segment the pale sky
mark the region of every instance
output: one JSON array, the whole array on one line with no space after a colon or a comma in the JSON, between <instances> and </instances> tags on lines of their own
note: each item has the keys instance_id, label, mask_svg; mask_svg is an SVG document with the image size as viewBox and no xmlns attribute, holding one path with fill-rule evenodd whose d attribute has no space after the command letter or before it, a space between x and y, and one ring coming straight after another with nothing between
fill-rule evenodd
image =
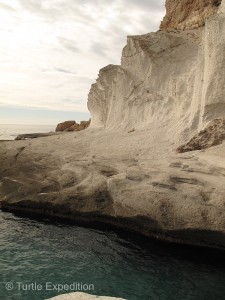
<instances>
[{"instance_id":1,"label":"pale sky","mask_svg":"<svg viewBox=\"0 0 225 300\"><path fill-rule=\"evenodd\" d=\"M95 82L99 69L109 64L120 64L121 52L126 43L126 36L146 33L157 30L165 13L164 6L165 0L42 0L0 0L0 124L18 123L53 124L73 117L78 120L89 118L87 107L87 97L91 84Z\"/></svg>"}]
</instances>

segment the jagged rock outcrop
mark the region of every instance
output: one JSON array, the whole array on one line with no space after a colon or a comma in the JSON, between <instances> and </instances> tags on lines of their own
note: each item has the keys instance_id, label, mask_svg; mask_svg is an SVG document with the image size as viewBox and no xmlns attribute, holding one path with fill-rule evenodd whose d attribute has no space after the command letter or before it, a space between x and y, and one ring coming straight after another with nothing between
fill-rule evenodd
<instances>
[{"instance_id":1,"label":"jagged rock outcrop","mask_svg":"<svg viewBox=\"0 0 225 300\"><path fill-rule=\"evenodd\" d=\"M109 113L109 110L114 104L113 100L115 99L113 93L113 88L115 79L120 69L120 66L114 65L108 65L100 70L99 74L99 78L97 79L96 83L92 85L88 98L90 99L88 102L88 108L92 115L93 116L91 125L94 127L100 127L106 124Z\"/></svg>"},{"instance_id":2,"label":"jagged rock outcrop","mask_svg":"<svg viewBox=\"0 0 225 300\"><path fill-rule=\"evenodd\" d=\"M89 127L91 122L91 119L87 121L81 121L80 124L75 121L66 121L62 123L59 123L56 128L56 132L65 131L80 131L85 129Z\"/></svg>"},{"instance_id":3,"label":"jagged rock outcrop","mask_svg":"<svg viewBox=\"0 0 225 300\"><path fill-rule=\"evenodd\" d=\"M166 15L163 20L160 27L162 29L178 29L182 30L187 29L195 29L205 25L205 22L208 17L215 14L217 12L222 0L179 0L181 1L173 0L166 0Z\"/></svg>"},{"instance_id":4,"label":"jagged rock outcrop","mask_svg":"<svg viewBox=\"0 0 225 300\"><path fill-rule=\"evenodd\" d=\"M204 27L193 30L164 30L139 36L129 36L123 52L120 66L111 65L102 69L96 83L92 85L88 98L88 104L92 117L91 126L85 131L25 141L7 142L0 143L0 196L2 208L11 211L26 211L88 222L97 220L168 241L215 246L225 249L225 184L225 143L200 151L194 151L186 153L177 153L176 149L187 142L216 119L225 117L225 39L225 0L223 0L218 12L207 19Z\"/></svg>"},{"instance_id":5,"label":"jagged rock outcrop","mask_svg":"<svg viewBox=\"0 0 225 300\"><path fill-rule=\"evenodd\" d=\"M91 122L91 120L87 121L81 121L80 124L77 123L68 128L67 131L80 131L85 129L89 127Z\"/></svg>"},{"instance_id":6,"label":"jagged rock outcrop","mask_svg":"<svg viewBox=\"0 0 225 300\"><path fill-rule=\"evenodd\" d=\"M77 123L74 121L66 121L62 123L60 123L58 124L55 131L57 132L62 131L64 131L68 129L73 125Z\"/></svg>"}]
</instances>

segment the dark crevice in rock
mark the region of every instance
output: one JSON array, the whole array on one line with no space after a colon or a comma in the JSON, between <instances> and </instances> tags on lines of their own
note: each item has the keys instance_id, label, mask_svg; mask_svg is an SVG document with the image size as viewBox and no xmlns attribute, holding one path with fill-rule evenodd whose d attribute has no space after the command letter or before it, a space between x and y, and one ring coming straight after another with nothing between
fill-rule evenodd
<instances>
[{"instance_id":1,"label":"dark crevice in rock","mask_svg":"<svg viewBox=\"0 0 225 300\"><path fill-rule=\"evenodd\" d=\"M16 153L15 157L16 162L20 154L24 151L25 147L21 147L20 149L19 147L19 150L17 154Z\"/></svg>"},{"instance_id":2,"label":"dark crevice in rock","mask_svg":"<svg viewBox=\"0 0 225 300\"><path fill-rule=\"evenodd\" d=\"M213 0L213 5L217 7L221 5L222 0Z\"/></svg>"}]
</instances>

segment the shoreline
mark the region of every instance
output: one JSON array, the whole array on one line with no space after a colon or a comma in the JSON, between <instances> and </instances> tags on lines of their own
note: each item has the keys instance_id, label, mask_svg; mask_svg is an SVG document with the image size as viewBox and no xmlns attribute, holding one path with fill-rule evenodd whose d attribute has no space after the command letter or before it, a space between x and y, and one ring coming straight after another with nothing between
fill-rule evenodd
<instances>
[{"instance_id":1,"label":"shoreline","mask_svg":"<svg viewBox=\"0 0 225 300\"><path fill-rule=\"evenodd\" d=\"M2 210L24 213L30 213L64 220L81 221L85 223L92 221L107 224L146 236L170 242L215 248L225 250L225 232L223 228L224 218L220 212L222 204L218 203L218 196L223 198L224 182L224 175L223 168L219 167L216 159L214 167L215 173L211 172L212 154L222 148L223 144L207 150L183 154L174 153L172 150L164 160L152 160L150 151L150 158L137 160L136 150L133 146L140 135L146 138L146 131L141 131L131 134L123 132L105 132L97 130L90 129L80 132L27 140L11 141L0 143L0 158L2 162L0 169L0 199ZM115 143L119 139L125 147L123 155ZM106 148L110 142L111 151L104 155ZM201 168L196 169L196 161ZM101 133L101 142L97 139ZM127 153L131 148L134 153ZM183 164L190 167L182 168ZM207 160L209 156L209 166Z\"/></svg>"},{"instance_id":2,"label":"shoreline","mask_svg":"<svg viewBox=\"0 0 225 300\"><path fill-rule=\"evenodd\" d=\"M69 133L67 132L57 132L51 131L53 132L41 133L43 132L34 133L30 133L20 134L14 137L14 139L0 139L0 142L12 142L22 140L32 139L39 138L47 137L52 136L64 134Z\"/></svg>"},{"instance_id":3,"label":"shoreline","mask_svg":"<svg viewBox=\"0 0 225 300\"><path fill-rule=\"evenodd\" d=\"M183 239L173 236L168 232L164 232L143 231L143 228L136 228L141 225L131 221L133 220L120 219L104 216L79 215L81 214L69 216L64 214L54 213L39 209L22 208L16 207L10 208L6 206L0 204L0 210L3 212L9 212L14 214L20 217L26 217L40 221L47 217L51 222L51 224L57 223L75 225L80 226L86 228L96 228L100 230L111 229L117 232L122 231L123 233L134 234L138 238L147 238L147 240L162 243L164 246L169 245L180 246L185 247L185 246L197 249L202 249L215 250L225 254L225 247L221 245L217 244L211 244L202 242L198 242L190 239ZM197 232L196 230L197 236L206 234L219 234L219 232L206 232L208 231ZM189 233L186 229L186 231L182 233L193 237L196 232L191 229Z\"/></svg>"}]
</instances>

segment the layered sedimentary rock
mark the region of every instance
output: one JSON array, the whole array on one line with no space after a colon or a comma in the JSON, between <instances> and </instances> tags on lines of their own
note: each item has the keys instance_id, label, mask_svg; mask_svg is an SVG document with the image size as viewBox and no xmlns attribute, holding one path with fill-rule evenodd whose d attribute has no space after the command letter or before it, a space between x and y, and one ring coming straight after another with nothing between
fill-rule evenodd
<instances>
[{"instance_id":1,"label":"layered sedimentary rock","mask_svg":"<svg viewBox=\"0 0 225 300\"><path fill-rule=\"evenodd\" d=\"M181 1L173 0L166 0L166 15L163 20L160 27L162 29L182 29L180 30L189 29L194 29L199 27L204 26L206 20L209 16L213 15L217 12L222 0L179 0Z\"/></svg>"},{"instance_id":2,"label":"layered sedimentary rock","mask_svg":"<svg viewBox=\"0 0 225 300\"><path fill-rule=\"evenodd\" d=\"M96 83L92 85L88 98L92 121L88 130L27 141L4 142L0 143L0 196L2 208L12 211L25 211L84 221L100 221L166 240L187 243L215 246L225 248L225 150L225 143L203 150L177 154L176 148L186 143L216 119L225 118L225 1L223 1L218 12L208 18L205 22L205 26L192 30L164 30L140 36L129 36L123 52L120 66L111 65L102 69Z\"/></svg>"}]
</instances>

